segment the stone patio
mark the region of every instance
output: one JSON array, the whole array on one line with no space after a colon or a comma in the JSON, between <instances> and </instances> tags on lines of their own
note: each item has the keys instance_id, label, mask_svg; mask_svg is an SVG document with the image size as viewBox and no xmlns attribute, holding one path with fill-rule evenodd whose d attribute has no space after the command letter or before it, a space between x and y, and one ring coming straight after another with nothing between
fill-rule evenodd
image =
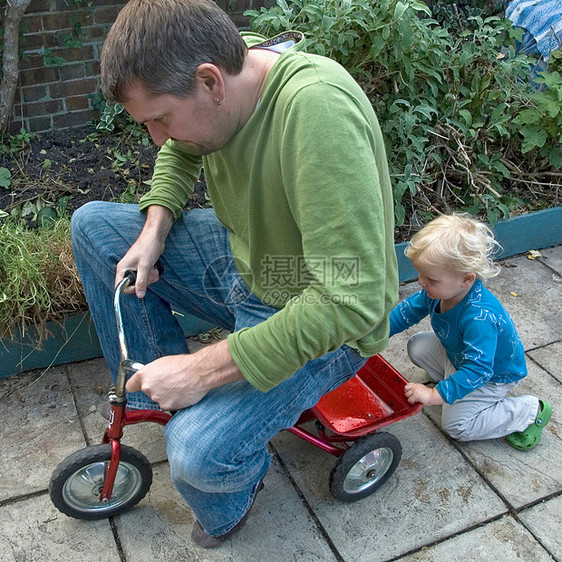
<instances>
[{"instance_id":1,"label":"stone patio","mask_svg":"<svg viewBox=\"0 0 562 562\"><path fill-rule=\"evenodd\" d=\"M132 511L111 519L91 522L71 519L55 510L46 491L52 471L71 452L99 442L106 424L97 411L110 383L108 371L102 358L0 379L0 398L5 417L2 427L0 494L0 561L119 561L300 561L342 561L349 562L485 560L495 561L562 561L562 317L562 246L543 250L541 258L530 260L524 254L504 261L501 275L487 283L512 315L523 341L528 359L529 375L516 390L517 394L531 393L551 401L555 410L537 449L519 453L500 440L464 444L452 441L439 429L440 408L424 408L420 414L383 428L401 440L404 455L396 472L382 488L367 499L351 504L340 503L330 495L328 479L336 459L287 432L272 440L273 464L245 529L218 549L202 550L189 539L194 515L171 485L161 426L147 424L125 428L124 443L139 449L153 462L154 482L147 496ZM409 362L404 349L413 330L393 338L383 355L409 380L423 381L423 373ZM415 282L401 287L402 297L418 289Z\"/></svg>"}]
</instances>

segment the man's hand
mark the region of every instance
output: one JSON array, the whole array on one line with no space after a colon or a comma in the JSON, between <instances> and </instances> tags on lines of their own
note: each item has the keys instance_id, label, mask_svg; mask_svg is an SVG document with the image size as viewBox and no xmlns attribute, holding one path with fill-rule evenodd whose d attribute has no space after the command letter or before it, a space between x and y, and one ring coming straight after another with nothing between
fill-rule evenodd
<instances>
[{"instance_id":1,"label":"man's hand","mask_svg":"<svg viewBox=\"0 0 562 562\"><path fill-rule=\"evenodd\" d=\"M416 383L408 383L405 387L405 395L409 403L421 403L426 406L441 405L445 403L445 401L439 393L437 388L429 388L422 384Z\"/></svg>"},{"instance_id":2,"label":"man's hand","mask_svg":"<svg viewBox=\"0 0 562 562\"><path fill-rule=\"evenodd\" d=\"M126 270L132 270L136 272L136 280L134 288L128 287L125 292L130 293L135 292L138 298L144 297L146 293L146 287L159 279L158 270L154 267L158 259L164 250L166 238L173 224L173 215L168 209L157 205L149 206L145 224L141 233L136 241L117 265L115 282L116 286L123 278Z\"/></svg>"},{"instance_id":3,"label":"man's hand","mask_svg":"<svg viewBox=\"0 0 562 562\"><path fill-rule=\"evenodd\" d=\"M141 390L165 410L176 410L190 406L198 402L213 388L238 380L242 380L243 376L234 362L228 349L227 341L223 340L217 344L202 349L196 353L168 356L160 358L146 365L132 376L126 384L126 391L133 392Z\"/></svg>"}]
</instances>

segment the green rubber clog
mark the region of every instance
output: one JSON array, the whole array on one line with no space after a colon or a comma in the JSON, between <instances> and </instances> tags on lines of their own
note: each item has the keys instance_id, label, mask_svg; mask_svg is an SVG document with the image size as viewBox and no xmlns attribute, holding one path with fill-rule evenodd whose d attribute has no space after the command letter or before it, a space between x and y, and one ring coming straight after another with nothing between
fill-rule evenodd
<instances>
[{"instance_id":1,"label":"green rubber clog","mask_svg":"<svg viewBox=\"0 0 562 562\"><path fill-rule=\"evenodd\" d=\"M507 443L518 450L528 450L532 449L538 445L541 438L542 430L546 425L550 419L552 414L552 407L550 403L539 399L539 405L540 409L534 422L525 430L521 432L516 432L506 436Z\"/></svg>"}]
</instances>

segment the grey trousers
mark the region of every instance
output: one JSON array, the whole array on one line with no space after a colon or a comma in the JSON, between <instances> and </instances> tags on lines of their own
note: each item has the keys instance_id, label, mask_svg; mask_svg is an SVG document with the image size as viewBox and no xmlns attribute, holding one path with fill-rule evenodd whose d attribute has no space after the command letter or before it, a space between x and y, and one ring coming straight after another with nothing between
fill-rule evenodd
<instances>
[{"instance_id":1,"label":"grey trousers","mask_svg":"<svg viewBox=\"0 0 562 562\"><path fill-rule=\"evenodd\" d=\"M539 408L539 399L530 395L507 397L507 395L518 383L488 383L451 404L444 404L442 408L442 427L451 437L460 441L468 441L490 439L503 437L514 432L522 431L535 421ZM450 376L457 371L447 357L445 349L435 334L431 331L417 333L408 342L408 354L413 363L426 371L431 379L437 382Z\"/></svg>"}]
</instances>

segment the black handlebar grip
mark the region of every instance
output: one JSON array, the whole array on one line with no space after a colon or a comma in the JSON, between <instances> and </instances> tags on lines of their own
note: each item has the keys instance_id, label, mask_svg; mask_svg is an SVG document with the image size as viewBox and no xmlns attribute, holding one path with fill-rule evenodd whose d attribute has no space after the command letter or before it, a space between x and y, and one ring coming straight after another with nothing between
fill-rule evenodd
<instances>
[{"instance_id":1,"label":"black handlebar grip","mask_svg":"<svg viewBox=\"0 0 562 562\"><path fill-rule=\"evenodd\" d=\"M132 270L126 270L125 275L124 273L124 278L128 279L129 283L130 286L134 286L136 282L136 271ZM155 263L155 267L157 270L160 276L162 275L164 270L163 266L159 260Z\"/></svg>"},{"instance_id":2,"label":"black handlebar grip","mask_svg":"<svg viewBox=\"0 0 562 562\"><path fill-rule=\"evenodd\" d=\"M134 285L136 281L136 272L132 270L126 270L123 278L128 279L129 283L130 286L134 286Z\"/></svg>"}]
</instances>

